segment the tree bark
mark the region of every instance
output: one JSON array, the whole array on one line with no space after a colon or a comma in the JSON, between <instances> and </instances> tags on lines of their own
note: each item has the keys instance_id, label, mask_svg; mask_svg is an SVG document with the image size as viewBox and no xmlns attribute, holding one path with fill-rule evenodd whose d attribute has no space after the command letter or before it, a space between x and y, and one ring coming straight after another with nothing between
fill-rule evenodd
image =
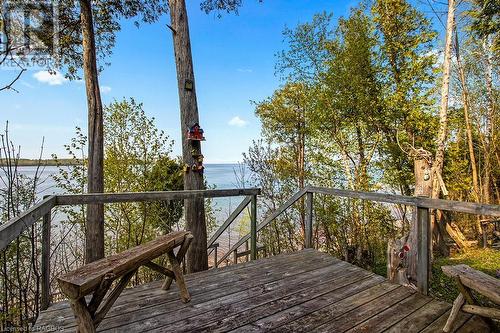
<instances>
[{"instance_id":1,"label":"tree bark","mask_svg":"<svg viewBox=\"0 0 500 333\"><path fill-rule=\"evenodd\" d=\"M455 0L448 0L448 13L446 33L446 39L443 66L443 79L441 93L441 101L439 119L439 129L436 142L437 146L434 162L434 170L435 176L433 182L432 198L439 198L441 187L438 179L442 174L447 133L447 120L448 112L449 92L451 57L454 23Z\"/></svg>"},{"instance_id":2,"label":"tree bark","mask_svg":"<svg viewBox=\"0 0 500 333\"><path fill-rule=\"evenodd\" d=\"M491 200L490 188L491 184L491 159L492 149L491 145L493 137L494 105L493 89L492 78L492 69L491 44L488 36L484 42L485 62L486 68L485 72L486 86L487 108L484 148L484 173L482 185L483 185L483 202L489 204Z\"/></svg>"},{"instance_id":3,"label":"tree bark","mask_svg":"<svg viewBox=\"0 0 500 333\"><path fill-rule=\"evenodd\" d=\"M187 14L185 0L169 0L171 23L171 28L173 32L174 51L177 73L181 120L181 125L183 156L183 161L188 167L196 163L194 156L201 155L201 141L188 140L187 135L188 128L199 122L198 110L193 66ZM184 204L186 224L186 229L192 232L194 238L187 254L187 271L191 273L208 269L207 240L207 234L205 216L204 199L186 199ZM204 189L204 181L202 173L191 171L187 171L184 177L184 190L191 190Z\"/></svg>"},{"instance_id":4,"label":"tree bark","mask_svg":"<svg viewBox=\"0 0 500 333\"><path fill-rule=\"evenodd\" d=\"M439 119L439 128L436 143L436 151L433 166L433 184L431 197L436 199L440 197L441 187L442 171L443 169L447 132L449 93L451 58L453 35L455 20L454 14L455 10L455 0L448 0L448 12L443 67L443 79L441 93L441 101ZM441 224L443 220L442 211L436 211L436 214L432 214L431 219L431 223L432 233L434 237L434 242L440 249L445 247L444 232L445 226Z\"/></svg>"},{"instance_id":5,"label":"tree bark","mask_svg":"<svg viewBox=\"0 0 500 333\"><path fill-rule=\"evenodd\" d=\"M92 9L90 0L80 0L82 33L83 57L83 68L86 88L88 109L88 164L87 169L88 183L87 191L90 193L101 193L104 191L103 170L103 113L101 97L98 79L97 61ZM86 264L104 257L104 208L102 204L93 204L87 206L86 227L86 237L85 258Z\"/></svg>"},{"instance_id":6,"label":"tree bark","mask_svg":"<svg viewBox=\"0 0 500 333\"><path fill-rule=\"evenodd\" d=\"M470 114L469 93L466 81L465 72L461 60L460 56L458 39L456 35L456 45L455 50L457 62L457 66L459 71L459 78L461 83L462 89L462 99L464 110L464 117L466 128L468 147L469 152L472 175L474 198L476 202L480 202L480 191L479 180L476 161L474 148L473 144L472 127L470 118Z\"/></svg>"},{"instance_id":7,"label":"tree bark","mask_svg":"<svg viewBox=\"0 0 500 333\"><path fill-rule=\"evenodd\" d=\"M459 78L462 88L462 99L464 111L464 117L466 128L467 140L472 173L473 191L473 195L475 202L481 202L481 190L479 184L479 179L473 143L472 128L470 117L469 93L466 80L465 73L461 60L459 46L458 35L456 32L455 37L455 52L459 74ZM482 229L480 221L480 216L476 216L476 231L480 236L482 233Z\"/></svg>"},{"instance_id":8,"label":"tree bark","mask_svg":"<svg viewBox=\"0 0 500 333\"><path fill-rule=\"evenodd\" d=\"M411 282L415 283L417 281L418 237L417 232L418 230L415 210L412 219L408 235L400 239L393 240L388 243L388 252L387 273L390 281L403 285L407 285ZM432 154L421 148L411 152L414 159L414 167L415 185L414 196L421 197L430 197L433 185L432 172ZM404 253L404 257L400 259L399 254L404 245L409 246L409 251Z\"/></svg>"}]
</instances>

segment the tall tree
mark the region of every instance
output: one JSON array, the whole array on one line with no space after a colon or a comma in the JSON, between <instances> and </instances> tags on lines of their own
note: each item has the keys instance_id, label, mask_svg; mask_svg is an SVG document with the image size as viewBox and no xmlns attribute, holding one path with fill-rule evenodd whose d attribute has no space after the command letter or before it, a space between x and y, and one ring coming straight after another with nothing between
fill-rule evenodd
<instances>
[{"instance_id":1,"label":"tall tree","mask_svg":"<svg viewBox=\"0 0 500 333\"><path fill-rule=\"evenodd\" d=\"M439 127L436 142L436 150L433 167L435 177L433 183L432 198L438 198L441 191L442 183L440 180L442 177L443 166L446 146L448 113L450 79L453 36L455 21L455 0L448 0L448 10L446 30L444 56L442 68L442 76L441 99L439 117Z\"/></svg>"},{"instance_id":2,"label":"tall tree","mask_svg":"<svg viewBox=\"0 0 500 333\"><path fill-rule=\"evenodd\" d=\"M272 97L257 104L256 109L256 114L260 119L262 123L262 134L268 141L279 145L278 154L275 159L277 173L275 176L281 179L290 179L294 183L287 185L293 187L290 192L292 192L305 187L308 171L306 168L306 154L310 147L310 121L314 107L312 91L305 83L287 83L285 86L275 92ZM303 205L300 201L299 218L302 234L304 234L305 226L305 211Z\"/></svg>"},{"instance_id":3,"label":"tall tree","mask_svg":"<svg viewBox=\"0 0 500 333\"><path fill-rule=\"evenodd\" d=\"M87 189L89 193L101 193L104 189L103 160L103 110L98 76L99 72L96 41L96 25L99 38L102 42L102 50L109 53L114 41L114 33L121 28L117 21L122 17L128 18L143 14L143 22L154 22L165 10L163 2L158 0L148 2L141 0L126 1L122 0L114 0L104 4L100 2L95 3L90 0L80 0L81 47L83 54L83 60L82 64L86 88L88 109L88 178ZM86 262L91 262L104 257L104 206L100 204L90 204L87 209L86 228L86 253L85 258ZM63 57L63 63L69 64L68 69L68 75L75 75L74 63L79 63L77 40L78 42L79 30L70 30L62 36L72 36L76 39L65 38L71 42L65 47L70 50L76 49L76 53L68 52ZM72 16L73 10L71 4L63 8L64 17L63 26L69 26L77 20ZM94 20L94 15L99 18L98 25Z\"/></svg>"},{"instance_id":4,"label":"tall tree","mask_svg":"<svg viewBox=\"0 0 500 333\"><path fill-rule=\"evenodd\" d=\"M94 27L91 0L80 0L82 32L83 58L83 68L86 88L88 109L88 137L89 143L88 147L87 190L90 193L102 193L104 190L103 157L104 153L103 144L103 110L98 75ZM88 206L86 224L86 250L85 259L87 263L91 262L104 257L104 208L103 204L93 204Z\"/></svg>"},{"instance_id":5,"label":"tall tree","mask_svg":"<svg viewBox=\"0 0 500 333\"><path fill-rule=\"evenodd\" d=\"M185 0L170 0L169 4L177 74L180 106L183 161L189 167L196 163L197 156L202 154L200 141L188 139L187 133L189 128L200 122L199 118L196 91L187 13ZM208 269L207 240L207 234L205 216L205 210L203 198L185 200L185 208L186 228L191 231L195 237L187 253L187 272L195 272ZM184 190L199 190L204 189L203 173L188 169L184 178Z\"/></svg>"},{"instance_id":6,"label":"tall tree","mask_svg":"<svg viewBox=\"0 0 500 333\"><path fill-rule=\"evenodd\" d=\"M377 76L378 70L376 65L374 52L376 41L373 31L373 25L368 16L360 9L353 9L349 18L340 18L335 41L327 43L327 48L330 58L326 63L327 71L322 75L325 94L322 99L322 103L328 107L317 110L320 121L316 122L322 133L330 133L332 140L337 146L341 153L349 188L365 191L369 189L369 167L380 141L378 119L381 115L381 102L380 83Z\"/></svg>"},{"instance_id":7,"label":"tall tree","mask_svg":"<svg viewBox=\"0 0 500 333\"><path fill-rule=\"evenodd\" d=\"M486 204L491 202L491 184L492 160L494 129L495 107L494 102L493 79L493 66L492 47L490 39L490 36L485 36L483 42L485 69L486 97L487 101L485 123L486 121L484 140L483 148L484 152L484 165L483 188L483 200Z\"/></svg>"},{"instance_id":8,"label":"tall tree","mask_svg":"<svg viewBox=\"0 0 500 333\"><path fill-rule=\"evenodd\" d=\"M433 66L436 60L433 51L436 32L432 30L429 20L406 0L376 0L372 7L373 18L379 37L379 57L381 72L384 111L384 116L380 125L385 135L383 153L389 156L383 163L385 178L392 185L399 188L402 193L408 195L412 195L413 174L414 170L411 159L400 149L399 143L417 148L431 149L435 123L429 108L432 103L431 96L434 79Z\"/></svg>"},{"instance_id":9,"label":"tall tree","mask_svg":"<svg viewBox=\"0 0 500 333\"><path fill-rule=\"evenodd\" d=\"M466 129L467 139L467 143L469 154L471 168L472 172L473 194L474 199L476 202L480 202L481 195L481 191L479 183L479 177L477 169L476 159L473 141L472 126L471 115L470 100L470 96L465 73L464 65L461 58L458 38L458 34L455 34L455 53L457 64L457 66L462 93L461 93L464 112L464 117Z\"/></svg>"}]
</instances>

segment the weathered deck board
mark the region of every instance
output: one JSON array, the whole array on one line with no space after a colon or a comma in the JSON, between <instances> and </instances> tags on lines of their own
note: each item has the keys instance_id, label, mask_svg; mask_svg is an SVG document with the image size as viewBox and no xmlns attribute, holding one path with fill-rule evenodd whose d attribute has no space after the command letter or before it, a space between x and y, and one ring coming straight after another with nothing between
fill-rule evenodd
<instances>
[{"instance_id":1,"label":"weathered deck board","mask_svg":"<svg viewBox=\"0 0 500 333\"><path fill-rule=\"evenodd\" d=\"M450 305L419 294L408 288L388 283L379 276L314 250L304 250L299 252L268 258L185 276L193 301L184 305L178 298L176 285L166 292L160 289L161 281L125 290L98 328L99 332L250 332L274 331L279 332L388 332L440 332L449 313ZM75 320L67 302L61 302L52 306L40 315L36 325L48 327L52 326L55 330L69 332L75 331ZM454 328L454 332L488 332L487 328L479 317L462 314Z\"/></svg>"}]
</instances>

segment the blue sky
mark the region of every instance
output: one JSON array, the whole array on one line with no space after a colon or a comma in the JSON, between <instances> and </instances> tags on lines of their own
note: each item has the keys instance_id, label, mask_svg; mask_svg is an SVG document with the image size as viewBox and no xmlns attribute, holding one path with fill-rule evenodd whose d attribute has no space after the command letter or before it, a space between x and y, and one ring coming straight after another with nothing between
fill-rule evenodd
<instances>
[{"instance_id":1,"label":"blue sky","mask_svg":"<svg viewBox=\"0 0 500 333\"><path fill-rule=\"evenodd\" d=\"M260 125L250 100L259 101L271 95L281 82L274 75L275 53L285 48L281 32L286 25L292 27L309 20L315 13L323 11L333 12L335 19L346 14L357 1L299 0L271 0L260 3L256 0L246 0L238 15L226 15L219 19L214 14L207 15L199 10L199 1L189 0L188 7L201 124L205 131L207 140L202 146L207 163L228 163L241 160L241 154L247 150L252 140L260 137ZM168 19L164 17L155 25L143 25L138 29L130 22L124 22L113 53L110 59L111 66L106 67L100 78L104 104L116 99L132 97L143 103L147 115L155 117L157 126L166 131L175 142L174 154L180 154L180 137L177 86L171 33L166 26ZM49 77L35 69L26 72L16 86L20 93L0 91L0 123L2 127L9 120L11 137L16 145L21 145L22 157L33 158L38 155L41 139L45 138L45 158L54 153L65 158L63 145L73 136L75 125L86 129L87 110L84 83L66 81L59 77ZM7 82L13 73L0 69L0 83Z\"/></svg>"}]
</instances>

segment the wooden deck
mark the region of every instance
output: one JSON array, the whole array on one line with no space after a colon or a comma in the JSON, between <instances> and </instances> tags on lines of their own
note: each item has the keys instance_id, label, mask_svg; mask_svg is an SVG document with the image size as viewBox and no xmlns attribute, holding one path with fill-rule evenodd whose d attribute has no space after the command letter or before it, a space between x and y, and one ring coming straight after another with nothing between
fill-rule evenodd
<instances>
[{"instance_id":1,"label":"wooden deck","mask_svg":"<svg viewBox=\"0 0 500 333\"><path fill-rule=\"evenodd\" d=\"M191 303L184 304L180 301L177 287L173 285L171 291L161 291L161 282L154 282L125 290L98 328L99 332L225 332L229 331L242 332L402 332L441 332L450 311L450 305L419 294L408 288L389 283L379 276L315 250L304 250L295 253L287 254L189 275L185 277L192 297ZM70 332L75 330L75 321L67 301L53 305L41 314L37 322L41 330L49 330ZM456 323L453 332L489 332L488 328L481 319L462 313Z\"/></svg>"}]
</instances>

